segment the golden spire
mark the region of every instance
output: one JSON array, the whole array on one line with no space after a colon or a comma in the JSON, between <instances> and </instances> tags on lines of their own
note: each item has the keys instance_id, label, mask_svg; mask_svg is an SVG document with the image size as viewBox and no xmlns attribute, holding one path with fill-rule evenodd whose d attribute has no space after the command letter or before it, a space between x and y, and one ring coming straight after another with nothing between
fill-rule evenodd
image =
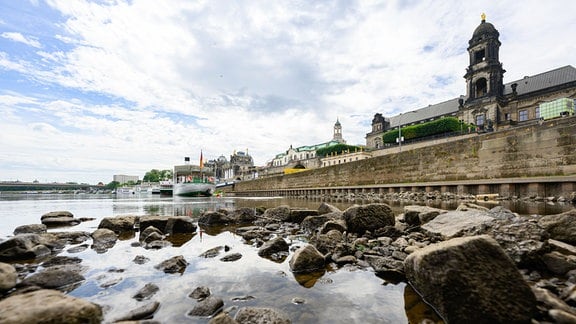
<instances>
[{"instance_id":1,"label":"golden spire","mask_svg":"<svg viewBox=\"0 0 576 324\"><path fill-rule=\"evenodd\" d=\"M487 14L483 13L481 15L481 20L483 23L486 19L486 15Z\"/></svg>"}]
</instances>

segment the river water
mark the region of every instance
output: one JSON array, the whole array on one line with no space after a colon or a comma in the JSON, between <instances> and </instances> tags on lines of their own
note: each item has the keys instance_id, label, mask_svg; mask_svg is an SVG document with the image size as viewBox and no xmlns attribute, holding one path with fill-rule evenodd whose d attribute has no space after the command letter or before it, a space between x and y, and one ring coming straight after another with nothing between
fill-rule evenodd
<instances>
[{"instance_id":1,"label":"river water","mask_svg":"<svg viewBox=\"0 0 576 324\"><path fill-rule=\"evenodd\" d=\"M197 302L187 296L198 286L208 286L213 295L224 300L225 308L233 311L242 306L270 307L283 311L296 323L407 323L409 315L405 309L405 298L411 294L405 283L392 283L378 277L370 270L347 267L329 270L314 277L299 277L290 272L287 259L281 262L274 262L257 256L258 248L247 244L230 230L206 232L182 238L172 246L158 250L148 250L131 244L138 241L137 234L121 237L114 247L102 254L88 247L81 252L63 251L59 254L80 257L89 270L84 274L86 281L68 294L100 304L104 307L106 321L111 321L138 307L154 300L162 304L153 319L166 323L207 323L209 319L186 316ZM85 217L96 218L73 227L53 229L48 231L95 231L102 218L123 215L171 215L197 217L204 211L222 208L290 206L317 209L322 201L276 198L194 198L162 197L154 195L118 197L107 195L16 195L2 193L0 197L0 241L10 237L18 225L40 223L40 217L47 212L63 210L72 212L76 218ZM510 204L505 207L523 214L554 214L573 208L570 204ZM190 263L183 274L166 274L154 268L159 262L180 254ZM137 301L131 297L146 284L152 282L161 289L148 301ZM231 249L214 258L203 258L198 255L217 246L227 246ZM243 258L233 262L224 262L219 259L229 253L241 253ZM333 201L329 203L343 210L356 202ZM389 202L396 214L400 213L407 202ZM289 242L294 246L304 245L305 238L291 237ZM151 259L146 264L137 264L133 260L139 254ZM456 208L455 204L431 204L448 209Z\"/></svg>"}]
</instances>

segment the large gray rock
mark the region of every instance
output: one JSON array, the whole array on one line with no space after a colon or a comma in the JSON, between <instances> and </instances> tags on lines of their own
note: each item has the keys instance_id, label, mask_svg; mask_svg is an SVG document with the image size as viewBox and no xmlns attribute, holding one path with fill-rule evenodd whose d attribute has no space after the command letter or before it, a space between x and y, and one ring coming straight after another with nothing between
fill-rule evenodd
<instances>
[{"instance_id":1,"label":"large gray rock","mask_svg":"<svg viewBox=\"0 0 576 324\"><path fill-rule=\"evenodd\" d=\"M54 247L58 245L58 243L44 236L36 234L21 234L0 243L0 262L7 262L12 261L34 259L38 257L49 255Z\"/></svg>"},{"instance_id":2,"label":"large gray rock","mask_svg":"<svg viewBox=\"0 0 576 324\"><path fill-rule=\"evenodd\" d=\"M300 224L306 217L311 216L317 216L319 211L315 210L303 209L292 209L290 210L290 214L288 217L287 222L297 223Z\"/></svg>"},{"instance_id":3,"label":"large gray rock","mask_svg":"<svg viewBox=\"0 0 576 324\"><path fill-rule=\"evenodd\" d=\"M80 224L81 220L74 218L73 214L67 211L54 211L45 214L41 216L41 223L49 227L53 227L74 226Z\"/></svg>"},{"instance_id":4,"label":"large gray rock","mask_svg":"<svg viewBox=\"0 0 576 324\"><path fill-rule=\"evenodd\" d=\"M140 301L151 298L158 290L159 292L159 287L156 285L152 283L147 283L144 287L139 290L132 298L136 299L136 300Z\"/></svg>"},{"instance_id":5,"label":"large gray rock","mask_svg":"<svg viewBox=\"0 0 576 324\"><path fill-rule=\"evenodd\" d=\"M326 222L331 221L343 221L343 212L339 211L335 211L315 216L308 216L301 222L300 227L304 230L312 233L320 229Z\"/></svg>"},{"instance_id":6,"label":"large gray rock","mask_svg":"<svg viewBox=\"0 0 576 324\"><path fill-rule=\"evenodd\" d=\"M532 317L536 310L536 299L530 288L524 280L512 261L493 238L487 235L457 238L428 246L414 252L407 257L404 264L406 275L409 281L428 303L432 305L448 323L530 323Z\"/></svg>"},{"instance_id":7,"label":"large gray rock","mask_svg":"<svg viewBox=\"0 0 576 324\"><path fill-rule=\"evenodd\" d=\"M493 222L494 218L488 215L487 211L482 211L473 209L466 211L451 211L437 216L432 220L421 226L421 228L431 234L437 235L441 235L444 239L448 239L460 236L467 231L470 231L471 229L484 226Z\"/></svg>"},{"instance_id":8,"label":"large gray rock","mask_svg":"<svg viewBox=\"0 0 576 324\"><path fill-rule=\"evenodd\" d=\"M184 216L141 216L140 219L140 231L144 231L147 227L152 226L158 229L165 234L190 233L196 232L197 227L191 218Z\"/></svg>"},{"instance_id":9,"label":"large gray rock","mask_svg":"<svg viewBox=\"0 0 576 324\"><path fill-rule=\"evenodd\" d=\"M378 229L388 226L394 226L395 222L395 218L391 208L387 204L375 203L376 204L358 205L352 206L345 210L343 216L349 232L356 233L362 235L367 231L373 232Z\"/></svg>"},{"instance_id":10,"label":"large gray rock","mask_svg":"<svg viewBox=\"0 0 576 324\"><path fill-rule=\"evenodd\" d=\"M341 231L335 230L331 230L324 234L318 234L313 242L318 251L324 254L332 253L337 247L343 243L344 236Z\"/></svg>"},{"instance_id":11,"label":"large gray rock","mask_svg":"<svg viewBox=\"0 0 576 324\"><path fill-rule=\"evenodd\" d=\"M118 216L114 217L106 217L102 219L98 227L100 229L108 229L113 231L117 233L129 231L133 231L135 228L136 222L140 218L137 216Z\"/></svg>"},{"instance_id":12,"label":"large gray rock","mask_svg":"<svg viewBox=\"0 0 576 324\"><path fill-rule=\"evenodd\" d=\"M47 226L43 224L29 224L27 225L21 225L14 229L13 234L15 235L32 233L37 234L42 234L47 232Z\"/></svg>"},{"instance_id":13,"label":"large gray rock","mask_svg":"<svg viewBox=\"0 0 576 324\"><path fill-rule=\"evenodd\" d=\"M238 323L263 324L290 324L291 322L290 318L285 314L277 310L270 308L244 307L240 308L236 314L235 319Z\"/></svg>"},{"instance_id":14,"label":"large gray rock","mask_svg":"<svg viewBox=\"0 0 576 324\"><path fill-rule=\"evenodd\" d=\"M325 258L313 245L307 244L307 245L296 250L289 262L290 269L296 273L301 273L312 272L325 269Z\"/></svg>"},{"instance_id":15,"label":"large gray rock","mask_svg":"<svg viewBox=\"0 0 576 324\"><path fill-rule=\"evenodd\" d=\"M118 239L118 235L113 231L105 228L101 228L96 230L92 233L93 243L92 248L98 252L98 253L102 253L113 247Z\"/></svg>"},{"instance_id":16,"label":"large gray rock","mask_svg":"<svg viewBox=\"0 0 576 324\"><path fill-rule=\"evenodd\" d=\"M200 216L198 220L198 224L205 226L218 226L230 224L235 223L235 219L231 216L227 214L221 212L215 211L207 211Z\"/></svg>"},{"instance_id":17,"label":"large gray rock","mask_svg":"<svg viewBox=\"0 0 576 324\"><path fill-rule=\"evenodd\" d=\"M319 206L318 210L318 214L321 215L334 212L342 212L338 208L332 205L325 202L324 202Z\"/></svg>"},{"instance_id":18,"label":"large gray rock","mask_svg":"<svg viewBox=\"0 0 576 324\"><path fill-rule=\"evenodd\" d=\"M8 291L9 290L15 287L17 282L17 273L15 267L10 264L4 263L0 263L0 292Z\"/></svg>"},{"instance_id":19,"label":"large gray rock","mask_svg":"<svg viewBox=\"0 0 576 324\"><path fill-rule=\"evenodd\" d=\"M542 264L541 256L549 251L548 238L549 236L544 229L529 217L516 217L509 219L500 217L496 218L485 231L477 234L490 234L513 260L519 268L540 268ZM487 216L493 215L492 209Z\"/></svg>"},{"instance_id":20,"label":"large gray rock","mask_svg":"<svg viewBox=\"0 0 576 324\"><path fill-rule=\"evenodd\" d=\"M273 239L264 243L260 248L258 251L258 255L262 257L269 257L273 255L273 254L282 253L287 253L289 250L289 246L287 242L281 237L280 237Z\"/></svg>"},{"instance_id":21,"label":"large gray rock","mask_svg":"<svg viewBox=\"0 0 576 324\"><path fill-rule=\"evenodd\" d=\"M276 207L267 209L263 214L263 218L268 220L284 222L289 220L288 219L290 218L290 214L291 210L289 206L284 205Z\"/></svg>"},{"instance_id":22,"label":"large gray rock","mask_svg":"<svg viewBox=\"0 0 576 324\"><path fill-rule=\"evenodd\" d=\"M214 314L221 309L224 305L223 299L212 296L209 296L204 299L198 302L194 307L188 314L190 316L210 316Z\"/></svg>"},{"instance_id":23,"label":"large gray rock","mask_svg":"<svg viewBox=\"0 0 576 324\"><path fill-rule=\"evenodd\" d=\"M86 278L74 270L70 270L63 268L52 267L34 274L26 278L22 281L22 286L36 286L47 289L56 289L67 292L71 291L84 281Z\"/></svg>"},{"instance_id":24,"label":"large gray rock","mask_svg":"<svg viewBox=\"0 0 576 324\"><path fill-rule=\"evenodd\" d=\"M551 238L564 242L571 244L576 245L576 209L573 209L567 212L555 215L549 215L541 217L538 224L548 232Z\"/></svg>"},{"instance_id":25,"label":"large gray rock","mask_svg":"<svg viewBox=\"0 0 576 324\"><path fill-rule=\"evenodd\" d=\"M256 210L253 208L247 207L243 207L241 208L235 209L233 213L232 214L233 219L238 223L247 223L255 221L257 219Z\"/></svg>"},{"instance_id":26,"label":"large gray rock","mask_svg":"<svg viewBox=\"0 0 576 324\"><path fill-rule=\"evenodd\" d=\"M414 205L404 206L404 219L407 224L412 226L416 226L427 223L439 215L448 211L444 210L427 206Z\"/></svg>"},{"instance_id":27,"label":"large gray rock","mask_svg":"<svg viewBox=\"0 0 576 324\"><path fill-rule=\"evenodd\" d=\"M185 270L188 264L184 257L180 255L181 256L175 256L171 258L166 260L155 266L155 268L163 271L166 273L180 273L182 274Z\"/></svg>"},{"instance_id":28,"label":"large gray rock","mask_svg":"<svg viewBox=\"0 0 576 324\"><path fill-rule=\"evenodd\" d=\"M25 323L68 323L72 324L79 323L101 323L102 319L102 311L99 305L80 299L69 296L61 292L54 290L36 290L36 291L12 296L0 301L0 323L8 324Z\"/></svg>"},{"instance_id":29,"label":"large gray rock","mask_svg":"<svg viewBox=\"0 0 576 324\"><path fill-rule=\"evenodd\" d=\"M143 305L130 311L122 317L116 319L115 322L130 321L137 321L147 319L152 317L159 307L160 303L156 301Z\"/></svg>"}]
</instances>

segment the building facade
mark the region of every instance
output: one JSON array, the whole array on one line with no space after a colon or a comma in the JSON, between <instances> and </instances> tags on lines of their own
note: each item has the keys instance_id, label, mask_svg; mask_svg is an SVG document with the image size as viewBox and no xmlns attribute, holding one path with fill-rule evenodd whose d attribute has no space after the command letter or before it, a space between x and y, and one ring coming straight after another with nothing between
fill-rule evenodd
<instances>
[{"instance_id":1,"label":"building facade","mask_svg":"<svg viewBox=\"0 0 576 324\"><path fill-rule=\"evenodd\" d=\"M236 151L230 156L229 162L223 154L221 156L214 160L207 161L204 165L213 171L217 181L221 182L235 180L246 180L253 179L258 177L258 169L254 165L253 158L248 153L248 149L246 152Z\"/></svg>"},{"instance_id":2,"label":"building facade","mask_svg":"<svg viewBox=\"0 0 576 324\"><path fill-rule=\"evenodd\" d=\"M117 182L120 184L124 184L129 182L136 183L139 181L139 177L138 176L122 175L113 175L113 181Z\"/></svg>"},{"instance_id":3,"label":"building facade","mask_svg":"<svg viewBox=\"0 0 576 324\"><path fill-rule=\"evenodd\" d=\"M317 150L328 147L340 144L345 144L346 142L343 137L342 126L338 118L333 128L333 135L330 141L314 145L301 146L295 148L291 145L285 152L277 154L267 165L262 171L262 175L269 176L283 174L285 169L312 169L321 167L322 163L317 154Z\"/></svg>"},{"instance_id":4,"label":"building facade","mask_svg":"<svg viewBox=\"0 0 576 324\"><path fill-rule=\"evenodd\" d=\"M574 102L576 98L576 69L569 65L504 84L505 71L499 59L500 42L498 30L482 16L480 24L474 31L468 43L469 63L464 76L466 83L466 94L450 100L388 118L377 112L372 122L372 131L366 134L366 147L374 149L382 148L382 135L389 130L402 126L421 123L448 116L456 117L464 123L476 125L480 131L493 131L518 125L537 121L543 118L547 119L570 115L574 115Z\"/></svg>"}]
</instances>

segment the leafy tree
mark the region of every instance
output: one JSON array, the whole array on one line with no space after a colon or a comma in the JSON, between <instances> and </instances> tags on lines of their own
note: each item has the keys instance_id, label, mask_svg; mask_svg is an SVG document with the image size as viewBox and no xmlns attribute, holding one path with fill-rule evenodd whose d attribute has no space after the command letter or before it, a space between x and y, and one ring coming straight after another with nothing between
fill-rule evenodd
<instances>
[{"instance_id":1,"label":"leafy tree","mask_svg":"<svg viewBox=\"0 0 576 324\"><path fill-rule=\"evenodd\" d=\"M142 181L147 182L158 182L162 180L171 179L172 177L172 170L162 170L152 169L145 174Z\"/></svg>"},{"instance_id":2,"label":"leafy tree","mask_svg":"<svg viewBox=\"0 0 576 324\"><path fill-rule=\"evenodd\" d=\"M325 157L334 154L351 153L356 152L361 150L361 148L357 146L350 145L344 144L338 144L327 147L321 148L316 151L316 154L321 157Z\"/></svg>"},{"instance_id":3,"label":"leafy tree","mask_svg":"<svg viewBox=\"0 0 576 324\"><path fill-rule=\"evenodd\" d=\"M118 188L120 185L120 183L116 181L113 181L109 183L105 186L106 189L110 189L112 190Z\"/></svg>"},{"instance_id":4,"label":"leafy tree","mask_svg":"<svg viewBox=\"0 0 576 324\"><path fill-rule=\"evenodd\" d=\"M468 131L468 129L475 129L475 125L464 124L458 119L454 117L445 117L440 119L416 125L410 125L402 127L401 130L402 137L406 140L436 135L445 133L458 132L461 130ZM383 135L383 143L396 143L398 136L398 128L387 131Z\"/></svg>"}]
</instances>

